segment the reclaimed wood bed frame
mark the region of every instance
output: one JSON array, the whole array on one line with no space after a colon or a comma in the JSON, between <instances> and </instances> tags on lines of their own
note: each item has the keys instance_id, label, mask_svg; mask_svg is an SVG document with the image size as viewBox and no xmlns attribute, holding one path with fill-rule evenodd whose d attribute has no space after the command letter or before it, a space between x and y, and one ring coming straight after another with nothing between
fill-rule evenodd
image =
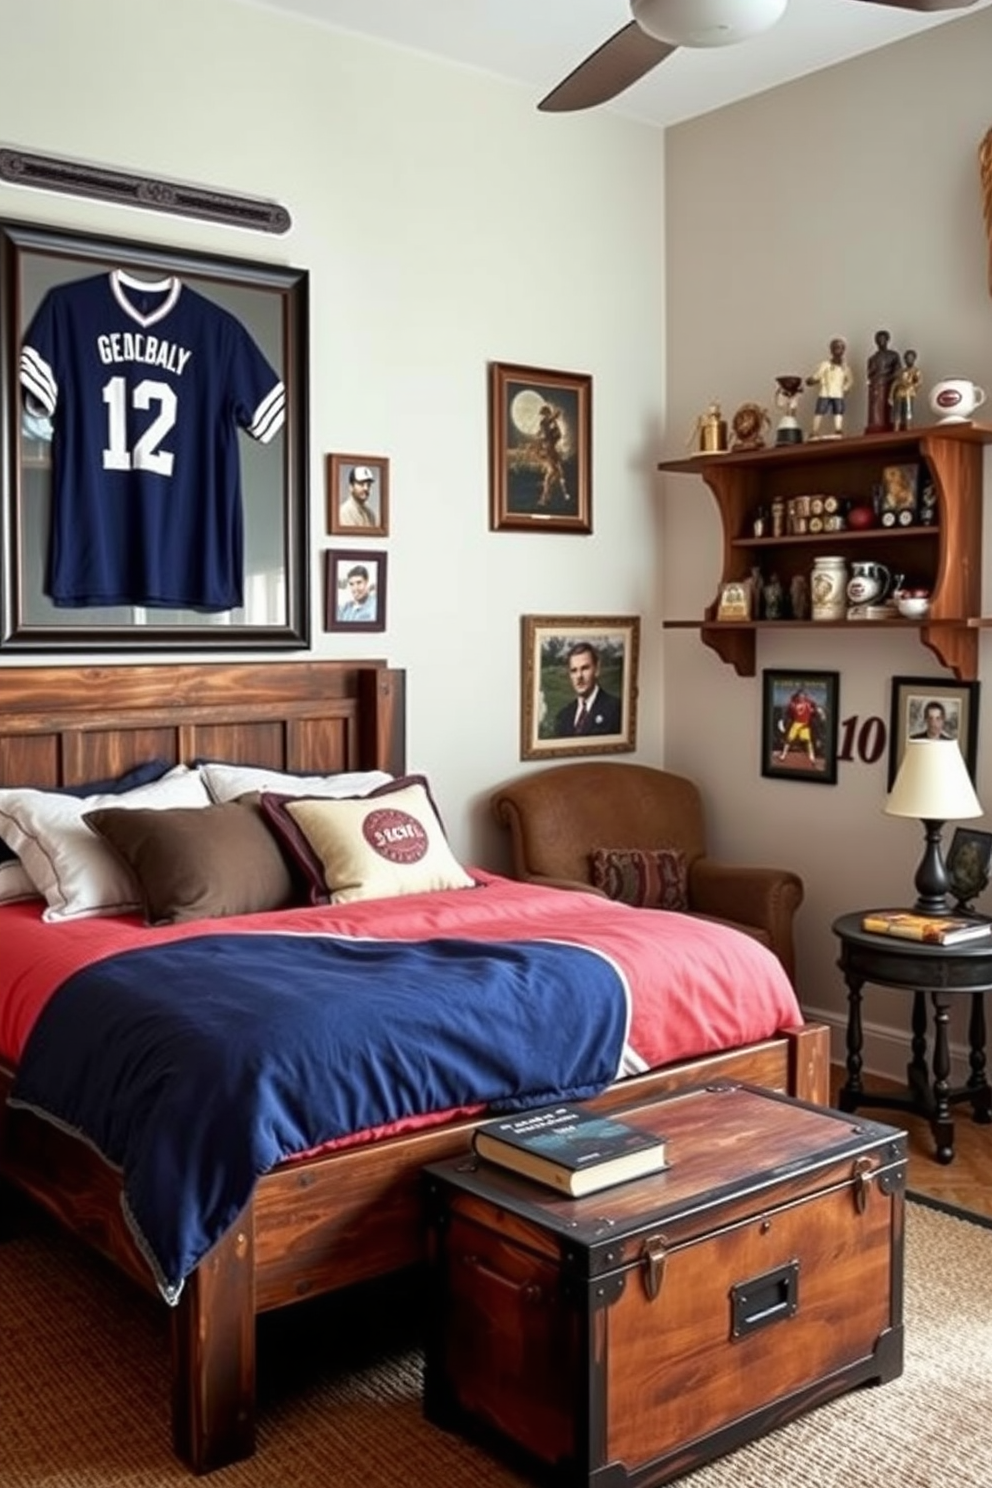
<instances>
[{"instance_id":1,"label":"reclaimed wood bed frame","mask_svg":"<svg viewBox=\"0 0 992 1488\"><path fill-rule=\"evenodd\" d=\"M51 787L112 775L155 756L179 763L209 757L303 772L380 768L401 774L405 765L404 674L380 662L283 661L262 663L0 667L0 784ZM404 1268L424 1258L419 1173L424 1165L468 1149L474 1122L461 1120L454 1124L283 1165L260 1178L250 1204L188 1280L172 1316L172 1426L175 1451L195 1473L204 1473L251 1455L255 1442L255 1335L257 1314ZM84 1143L5 1103L14 1073L0 1066L0 1179L23 1191L153 1294L155 1286L122 1215L119 1176ZM828 1097L829 1038L824 1026L804 1025L757 1044L660 1069L613 1086L593 1103L604 1109L643 1093L645 1098L721 1078L743 1080L824 1104Z\"/></svg>"}]
</instances>

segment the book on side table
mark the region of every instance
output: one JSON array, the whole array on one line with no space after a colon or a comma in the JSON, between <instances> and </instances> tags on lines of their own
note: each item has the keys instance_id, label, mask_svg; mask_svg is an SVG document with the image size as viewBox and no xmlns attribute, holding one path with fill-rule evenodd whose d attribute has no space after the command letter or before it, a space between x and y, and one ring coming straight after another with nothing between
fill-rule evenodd
<instances>
[{"instance_id":1,"label":"book on side table","mask_svg":"<svg viewBox=\"0 0 992 1488\"><path fill-rule=\"evenodd\" d=\"M602 1115L572 1104L558 1104L487 1123L476 1130L473 1140L476 1153L484 1159L547 1184L576 1198L626 1181L662 1170L666 1165L666 1139L613 1117Z\"/></svg>"},{"instance_id":2,"label":"book on side table","mask_svg":"<svg viewBox=\"0 0 992 1488\"><path fill-rule=\"evenodd\" d=\"M948 946L987 937L992 933L992 922L985 920L975 920L959 916L929 916L901 910L878 910L864 914L861 928L872 933L917 941L922 943Z\"/></svg>"}]
</instances>

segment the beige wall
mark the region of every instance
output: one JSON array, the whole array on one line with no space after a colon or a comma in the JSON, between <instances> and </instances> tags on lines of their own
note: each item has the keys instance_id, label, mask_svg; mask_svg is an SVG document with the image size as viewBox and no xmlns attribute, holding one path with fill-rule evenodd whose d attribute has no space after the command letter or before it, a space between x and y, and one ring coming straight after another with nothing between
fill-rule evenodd
<instances>
[{"instance_id":1,"label":"beige wall","mask_svg":"<svg viewBox=\"0 0 992 1488\"><path fill-rule=\"evenodd\" d=\"M381 654L410 671L410 763L429 771L459 854L500 868L504 846L487 819L489 790L526 767L518 759L519 616L639 613L644 623L638 757L696 775L709 801L715 847L740 859L795 864L809 884L799 926L801 989L811 1010L843 1015L829 920L852 904L905 896L919 846L916 827L881 817L885 766L843 766L837 787L820 789L761 780L758 757L760 679L740 680L689 632L660 632L660 617L695 615L712 596L720 564L715 505L699 482L658 478L657 459L681 452L696 414L710 398L769 400L775 373L812 366L835 328L847 333L858 366L878 325L889 325L896 345L917 344L928 379L959 370L992 385L992 334L974 150L990 122L987 80L992 14L980 14L661 135L604 111L562 118L539 115L527 89L223 0L32 0L0 0L0 142L280 199L293 213L294 232L281 240L0 186L0 216L303 266L311 271L311 491L314 649L319 655ZM594 536L488 533L485 370L490 359L592 373ZM392 462L389 631L381 637L324 636L319 623L324 455L333 449L387 454ZM888 716L888 677L941 673L912 638L765 636L758 664L839 669L843 714ZM872 1058L901 1068L905 1006L873 1001ZM992 775L983 765L978 788L992 800Z\"/></svg>"},{"instance_id":2,"label":"beige wall","mask_svg":"<svg viewBox=\"0 0 992 1488\"><path fill-rule=\"evenodd\" d=\"M926 387L947 375L967 375L992 389L992 316L977 159L978 144L992 123L987 62L992 53L992 13L983 12L669 131L666 137L667 348L669 389L667 454L677 455L696 414L714 396L730 411L747 398L771 404L776 373L811 371L834 334L846 335L858 384L851 398L848 427L860 433L865 421L864 366L877 327L889 328L894 347L917 347ZM665 645L666 763L701 776L722 849L795 865L807 882L807 899L799 922L800 987L808 1008L842 1018L843 998L830 922L841 912L875 903L906 901L923 842L919 826L882 816L887 764L843 763L834 788L761 779L759 763L761 668L793 665L840 672L840 717L888 717L892 675L951 678L914 637L829 632L761 634L755 679L740 679L690 632L668 631ZM721 559L715 503L700 481L682 476L662 478L664 611L669 618L696 615L715 593ZM899 1074L906 1061L906 1001L895 994L872 993L867 1008L871 1062ZM978 793L992 807L992 702L987 696L981 717ZM812 393L802 403L808 425Z\"/></svg>"},{"instance_id":3,"label":"beige wall","mask_svg":"<svg viewBox=\"0 0 992 1488\"><path fill-rule=\"evenodd\" d=\"M662 135L603 113L568 121L538 114L529 90L227 0L31 0L0 0L0 142L278 199L292 212L293 232L281 239L0 186L0 215L304 266L311 273L311 459L315 651L323 655L383 655L409 671L409 757L430 774L458 853L498 865L503 844L487 814L489 791L519 770L519 616L641 614L644 625L639 754L650 761L661 754L661 668L654 480L663 394ZM593 535L488 532L487 365L490 360L584 372L593 375ZM320 552L325 546L323 457L334 450L382 454L390 458L389 629L383 636L324 635L320 628Z\"/></svg>"}]
</instances>

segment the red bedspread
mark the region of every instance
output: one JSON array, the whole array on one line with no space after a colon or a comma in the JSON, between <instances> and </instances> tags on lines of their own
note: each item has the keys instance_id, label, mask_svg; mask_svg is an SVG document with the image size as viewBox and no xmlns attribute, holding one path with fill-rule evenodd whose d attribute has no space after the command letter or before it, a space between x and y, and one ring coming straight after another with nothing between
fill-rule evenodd
<instances>
[{"instance_id":1,"label":"red bedspread","mask_svg":"<svg viewBox=\"0 0 992 1488\"><path fill-rule=\"evenodd\" d=\"M334 934L349 937L417 940L468 936L477 939L555 939L595 947L611 958L628 982L631 1004L628 1073L747 1044L801 1023L803 1014L778 959L750 937L711 922L669 912L633 910L598 896L534 887L473 870L481 887L329 907L304 908L224 920L228 929ZM206 920L175 927L148 928L133 916L43 924L39 900L0 907L0 1061L14 1068L36 1018L52 993L74 970L124 950L212 932L218 922Z\"/></svg>"}]
</instances>

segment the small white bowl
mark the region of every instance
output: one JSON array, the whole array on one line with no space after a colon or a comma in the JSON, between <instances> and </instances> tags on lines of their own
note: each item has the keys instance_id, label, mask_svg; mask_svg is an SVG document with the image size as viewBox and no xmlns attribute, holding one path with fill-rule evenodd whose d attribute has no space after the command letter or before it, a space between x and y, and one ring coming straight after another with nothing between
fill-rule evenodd
<instances>
[{"instance_id":1,"label":"small white bowl","mask_svg":"<svg viewBox=\"0 0 992 1488\"><path fill-rule=\"evenodd\" d=\"M904 618L915 620L922 619L928 613L930 606L929 598L914 596L900 596L895 600L899 614Z\"/></svg>"}]
</instances>

